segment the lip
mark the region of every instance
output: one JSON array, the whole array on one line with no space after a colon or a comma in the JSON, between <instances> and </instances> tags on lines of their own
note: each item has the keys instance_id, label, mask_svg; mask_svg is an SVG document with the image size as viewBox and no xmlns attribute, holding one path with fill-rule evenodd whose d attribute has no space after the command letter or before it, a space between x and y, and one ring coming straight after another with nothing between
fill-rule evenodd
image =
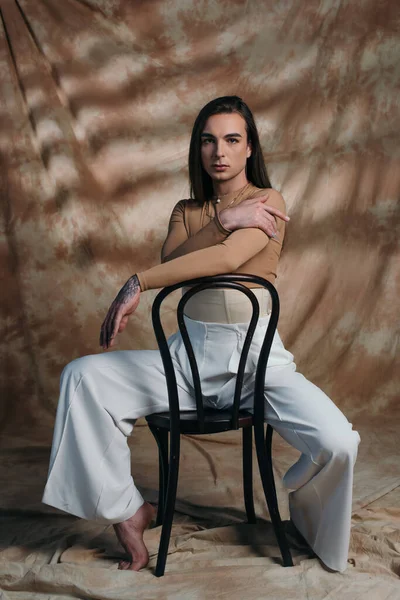
<instances>
[{"instance_id":1,"label":"lip","mask_svg":"<svg viewBox=\"0 0 400 600\"><path fill-rule=\"evenodd\" d=\"M220 171L220 170L224 170L228 168L228 165L223 164L219 165L221 164L215 164L213 165L212 165L214 169Z\"/></svg>"}]
</instances>

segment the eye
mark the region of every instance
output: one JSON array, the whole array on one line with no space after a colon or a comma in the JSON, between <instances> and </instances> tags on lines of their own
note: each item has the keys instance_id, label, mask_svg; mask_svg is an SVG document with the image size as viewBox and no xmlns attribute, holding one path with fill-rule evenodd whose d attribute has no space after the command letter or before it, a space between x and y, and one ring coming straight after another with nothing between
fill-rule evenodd
<instances>
[{"instance_id":1,"label":"eye","mask_svg":"<svg viewBox=\"0 0 400 600\"><path fill-rule=\"evenodd\" d=\"M228 138L228 140L227 141L232 144L238 143L239 140L235 138Z\"/></svg>"},{"instance_id":2,"label":"eye","mask_svg":"<svg viewBox=\"0 0 400 600\"><path fill-rule=\"evenodd\" d=\"M210 144L213 140L209 138L203 138L201 143L203 144L201 145L208 145L209 142Z\"/></svg>"}]
</instances>

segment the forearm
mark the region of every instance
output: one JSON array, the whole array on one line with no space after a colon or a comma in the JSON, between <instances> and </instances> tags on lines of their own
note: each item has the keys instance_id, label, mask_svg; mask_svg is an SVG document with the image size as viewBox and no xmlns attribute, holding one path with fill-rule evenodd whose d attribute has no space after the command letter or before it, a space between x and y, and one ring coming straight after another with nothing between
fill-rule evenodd
<instances>
[{"instance_id":1,"label":"forearm","mask_svg":"<svg viewBox=\"0 0 400 600\"><path fill-rule=\"evenodd\" d=\"M142 291L146 290L160 288L175 284L186 280L210 275L214 275L231 271L229 258L226 252L222 252L216 257L212 247L172 259L168 262L156 266L148 270L137 274ZM197 260L197 255L199 252L203 253L201 261Z\"/></svg>"},{"instance_id":2,"label":"forearm","mask_svg":"<svg viewBox=\"0 0 400 600\"><path fill-rule=\"evenodd\" d=\"M234 272L244 263L261 250L269 241L267 236L259 229L243 229L233 233L223 242L211 247L202 249L174 259L137 274L142 291L164 287L187 280L201 277Z\"/></svg>"},{"instance_id":3,"label":"forearm","mask_svg":"<svg viewBox=\"0 0 400 600\"><path fill-rule=\"evenodd\" d=\"M166 256L163 247L162 254L162 258L161 262L165 263L190 253L219 244L225 240L231 232L225 229L218 218L217 216L195 234L187 239Z\"/></svg>"}]
</instances>

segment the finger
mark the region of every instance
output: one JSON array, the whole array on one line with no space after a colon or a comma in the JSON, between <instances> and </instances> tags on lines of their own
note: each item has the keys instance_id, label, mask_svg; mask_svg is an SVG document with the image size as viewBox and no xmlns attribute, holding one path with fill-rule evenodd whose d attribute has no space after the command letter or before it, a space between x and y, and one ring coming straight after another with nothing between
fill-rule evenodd
<instances>
[{"instance_id":1,"label":"finger","mask_svg":"<svg viewBox=\"0 0 400 600\"><path fill-rule=\"evenodd\" d=\"M115 314L112 325L110 329L111 334L109 340L110 344L116 336L118 332L123 315L122 311L120 308Z\"/></svg>"},{"instance_id":2,"label":"finger","mask_svg":"<svg viewBox=\"0 0 400 600\"><path fill-rule=\"evenodd\" d=\"M112 347L115 343L116 337L119 331L114 329L111 334L109 340L109 347Z\"/></svg>"},{"instance_id":3,"label":"finger","mask_svg":"<svg viewBox=\"0 0 400 600\"><path fill-rule=\"evenodd\" d=\"M263 222L262 224L262 228L265 233L271 238L278 239L278 233L275 222L274 218L272 216L272 220L266 218Z\"/></svg>"},{"instance_id":4,"label":"finger","mask_svg":"<svg viewBox=\"0 0 400 600\"><path fill-rule=\"evenodd\" d=\"M277 240L279 239L277 231L269 225L268 224L265 228L265 231L268 236L269 237Z\"/></svg>"},{"instance_id":5,"label":"finger","mask_svg":"<svg viewBox=\"0 0 400 600\"><path fill-rule=\"evenodd\" d=\"M100 330L100 345L103 346L104 344L105 335L105 331L106 323L110 308L107 312L105 317L102 323Z\"/></svg>"},{"instance_id":6,"label":"finger","mask_svg":"<svg viewBox=\"0 0 400 600\"><path fill-rule=\"evenodd\" d=\"M110 308L106 318L104 342L105 348L108 348L110 343L111 337L111 333L113 328L116 310L116 307L114 303L113 303Z\"/></svg>"},{"instance_id":7,"label":"finger","mask_svg":"<svg viewBox=\"0 0 400 600\"><path fill-rule=\"evenodd\" d=\"M278 209L272 206L264 206L265 210L269 213L274 215L283 220L287 222L290 221L290 217L286 215Z\"/></svg>"},{"instance_id":8,"label":"finger","mask_svg":"<svg viewBox=\"0 0 400 600\"><path fill-rule=\"evenodd\" d=\"M121 320L118 330L118 333L121 333L125 328L128 322L128 317L126 316L124 316Z\"/></svg>"},{"instance_id":9,"label":"finger","mask_svg":"<svg viewBox=\"0 0 400 600\"><path fill-rule=\"evenodd\" d=\"M112 337L112 330L113 332L115 318L114 314L114 312L112 316L109 320L106 331L106 341L105 339L106 344L106 348L109 348L110 346L111 341Z\"/></svg>"},{"instance_id":10,"label":"finger","mask_svg":"<svg viewBox=\"0 0 400 600\"><path fill-rule=\"evenodd\" d=\"M278 240L279 239L277 233L276 233L267 226L265 225L263 226L259 226L260 229L270 238Z\"/></svg>"},{"instance_id":11,"label":"finger","mask_svg":"<svg viewBox=\"0 0 400 600\"><path fill-rule=\"evenodd\" d=\"M111 306L109 309L102 325L101 332L101 344L104 350L107 348L106 342L107 332L107 324L110 316Z\"/></svg>"},{"instance_id":12,"label":"finger","mask_svg":"<svg viewBox=\"0 0 400 600\"><path fill-rule=\"evenodd\" d=\"M250 201L256 202L260 201L264 202L265 201L269 198L269 194L267 192L266 194L259 196L254 197L247 199Z\"/></svg>"},{"instance_id":13,"label":"finger","mask_svg":"<svg viewBox=\"0 0 400 600\"><path fill-rule=\"evenodd\" d=\"M106 316L101 326L100 333L100 346L105 347L106 331L107 322L109 317L110 309L107 312Z\"/></svg>"},{"instance_id":14,"label":"finger","mask_svg":"<svg viewBox=\"0 0 400 600\"><path fill-rule=\"evenodd\" d=\"M267 225L267 226L269 229L273 234L277 234L277 226L275 218L271 215L267 213L265 213L265 217Z\"/></svg>"}]
</instances>

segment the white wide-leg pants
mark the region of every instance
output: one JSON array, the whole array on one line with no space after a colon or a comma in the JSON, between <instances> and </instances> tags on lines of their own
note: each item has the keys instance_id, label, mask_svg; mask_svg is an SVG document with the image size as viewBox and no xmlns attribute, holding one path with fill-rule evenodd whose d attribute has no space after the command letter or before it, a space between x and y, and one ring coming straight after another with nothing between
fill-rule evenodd
<instances>
[{"instance_id":1,"label":"white wide-leg pants","mask_svg":"<svg viewBox=\"0 0 400 600\"><path fill-rule=\"evenodd\" d=\"M127 439L137 418L169 409L164 371L159 351L145 350L112 352L80 358L67 365L62 374L60 398L57 413L48 479L43 498L43 502L83 518L108 523L122 522L132 516L144 502L132 479L130 455ZM302 453L299 459L284 476L284 484L290 491L289 502L291 519L318 556L331 569L342 571L346 568L350 535L353 471L360 437L342 413L322 391L297 372L292 353L286 351L276 332L268 364L265 387L265 418L284 439ZM225 408L232 404L237 368L248 323L221 324L198 321L185 317L199 369L205 405L214 408ZM189 365L180 332L169 337L168 342L176 369L181 411L193 409L195 405ZM251 408L256 363L269 319L268 315L260 319L253 340L247 363L242 401L242 408Z\"/></svg>"}]
</instances>

